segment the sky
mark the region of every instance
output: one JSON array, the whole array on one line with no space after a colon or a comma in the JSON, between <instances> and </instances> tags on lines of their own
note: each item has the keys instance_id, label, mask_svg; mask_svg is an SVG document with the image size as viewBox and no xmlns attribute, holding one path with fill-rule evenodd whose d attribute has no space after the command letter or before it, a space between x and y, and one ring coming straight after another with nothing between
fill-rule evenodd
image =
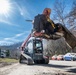
<instances>
[{"instance_id":1,"label":"sky","mask_svg":"<svg viewBox=\"0 0 76 75\"><path fill-rule=\"evenodd\" d=\"M31 22L27 22L24 20L33 20L34 18L34 16L38 15L36 14L41 14L44 8L48 7L52 9L53 11L53 7L54 3L56 0L0 0L0 45L8 45L23 41L27 38L30 33L33 26ZM70 4L72 0L67 0L66 1L68 12L70 8ZM68 3L69 1L70 1L69 6ZM51 13L51 15L50 18L52 15Z\"/></svg>"}]
</instances>

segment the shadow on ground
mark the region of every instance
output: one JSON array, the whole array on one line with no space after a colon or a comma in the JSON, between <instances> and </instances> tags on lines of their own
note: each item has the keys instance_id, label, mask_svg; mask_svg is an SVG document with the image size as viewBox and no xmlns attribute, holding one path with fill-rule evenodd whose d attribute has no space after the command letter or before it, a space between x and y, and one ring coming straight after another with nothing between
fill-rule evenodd
<instances>
[{"instance_id":1,"label":"shadow on ground","mask_svg":"<svg viewBox=\"0 0 76 75\"><path fill-rule=\"evenodd\" d=\"M70 69L66 72L69 72L76 73L76 68L72 68L74 69Z\"/></svg>"},{"instance_id":2,"label":"shadow on ground","mask_svg":"<svg viewBox=\"0 0 76 75\"><path fill-rule=\"evenodd\" d=\"M52 67L55 68L60 68L58 69L62 68L60 69L65 68L71 67L73 66L68 66L60 65L48 64L36 64L39 66L51 67L52 69Z\"/></svg>"},{"instance_id":3,"label":"shadow on ground","mask_svg":"<svg viewBox=\"0 0 76 75\"><path fill-rule=\"evenodd\" d=\"M66 72L76 73L76 68L71 69L72 67L73 66L68 66L60 65L48 64L36 64L39 66L49 67L54 68L62 69L66 70Z\"/></svg>"}]
</instances>

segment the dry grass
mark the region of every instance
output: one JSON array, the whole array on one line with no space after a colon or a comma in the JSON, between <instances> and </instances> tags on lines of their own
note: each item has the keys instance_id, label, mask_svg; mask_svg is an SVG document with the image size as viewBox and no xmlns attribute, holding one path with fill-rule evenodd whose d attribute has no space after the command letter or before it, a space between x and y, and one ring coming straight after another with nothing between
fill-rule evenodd
<instances>
[{"instance_id":1,"label":"dry grass","mask_svg":"<svg viewBox=\"0 0 76 75\"><path fill-rule=\"evenodd\" d=\"M4 62L9 63L14 63L18 62L18 60L9 58L0 58L0 63Z\"/></svg>"}]
</instances>

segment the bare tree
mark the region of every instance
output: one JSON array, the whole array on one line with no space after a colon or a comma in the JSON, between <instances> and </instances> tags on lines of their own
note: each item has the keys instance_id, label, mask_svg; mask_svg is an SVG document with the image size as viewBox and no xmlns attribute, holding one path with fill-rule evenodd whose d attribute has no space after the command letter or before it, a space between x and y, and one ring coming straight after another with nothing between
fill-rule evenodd
<instances>
[{"instance_id":1,"label":"bare tree","mask_svg":"<svg viewBox=\"0 0 76 75\"><path fill-rule=\"evenodd\" d=\"M76 30L76 4L76 0L75 0L72 5L73 6L70 12L66 17L69 18L68 21L69 25L71 26L70 29L70 30ZM74 29L74 28L75 28L75 29Z\"/></svg>"},{"instance_id":2,"label":"bare tree","mask_svg":"<svg viewBox=\"0 0 76 75\"><path fill-rule=\"evenodd\" d=\"M72 8L70 12L67 17L73 17L73 19L76 19L76 0L74 2L73 0Z\"/></svg>"},{"instance_id":3,"label":"bare tree","mask_svg":"<svg viewBox=\"0 0 76 75\"><path fill-rule=\"evenodd\" d=\"M68 19L67 24L68 22L69 28L69 29L76 37L76 0L73 0L71 11L67 14L66 19Z\"/></svg>"},{"instance_id":4,"label":"bare tree","mask_svg":"<svg viewBox=\"0 0 76 75\"><path fill-rule=\"evenodd\" d=\"M60 0L56 0L55 4L54 5L54 10L53 19L59 22L59 23L63 23L61 24L65 25L64 18L65 20L65 11L66 5L64 1Z\"/></svg>"},{"instance_id":5,"label":"bare tree","mask_svg":"<svg viewBox=\"0 0 76 75\"><path fill-rule=\"evenodd\" d=\"M71 30L72 29L76 28L76 24L75 26L76 22L76 0L73 0L72 7L71 11L70 9L69 12L70 13L65 13L67 12L66 8L66 4L64 0L56 0L54 6L54 10L53 19L60 23L62 23L62 24L67 26L68 24Z\"/></svg>"}]
</instances>

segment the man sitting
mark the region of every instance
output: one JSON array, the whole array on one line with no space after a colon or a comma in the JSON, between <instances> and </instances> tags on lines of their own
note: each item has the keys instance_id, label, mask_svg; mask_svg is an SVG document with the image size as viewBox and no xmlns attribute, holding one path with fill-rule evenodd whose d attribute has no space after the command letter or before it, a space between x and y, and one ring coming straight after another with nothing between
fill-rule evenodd
<instances>
[{"instance_id":1,"label":"man sitting","mask_svg":"<svg viewBox=\"0 0 76 75\"><path fill-rule=\"evenodd\" d=\"M58 39L62 37L64 35L60 32L62 31L58 31L61 29L61 25L57 24L53 24L55 23L50 19L51 9L50 8L46 8L44 9L42 14L38 14L37 17L36 15L34 20L33 27L34 31L33 32L35 37L43 37L49 39Z\"/></svg>"}]
</instances>

